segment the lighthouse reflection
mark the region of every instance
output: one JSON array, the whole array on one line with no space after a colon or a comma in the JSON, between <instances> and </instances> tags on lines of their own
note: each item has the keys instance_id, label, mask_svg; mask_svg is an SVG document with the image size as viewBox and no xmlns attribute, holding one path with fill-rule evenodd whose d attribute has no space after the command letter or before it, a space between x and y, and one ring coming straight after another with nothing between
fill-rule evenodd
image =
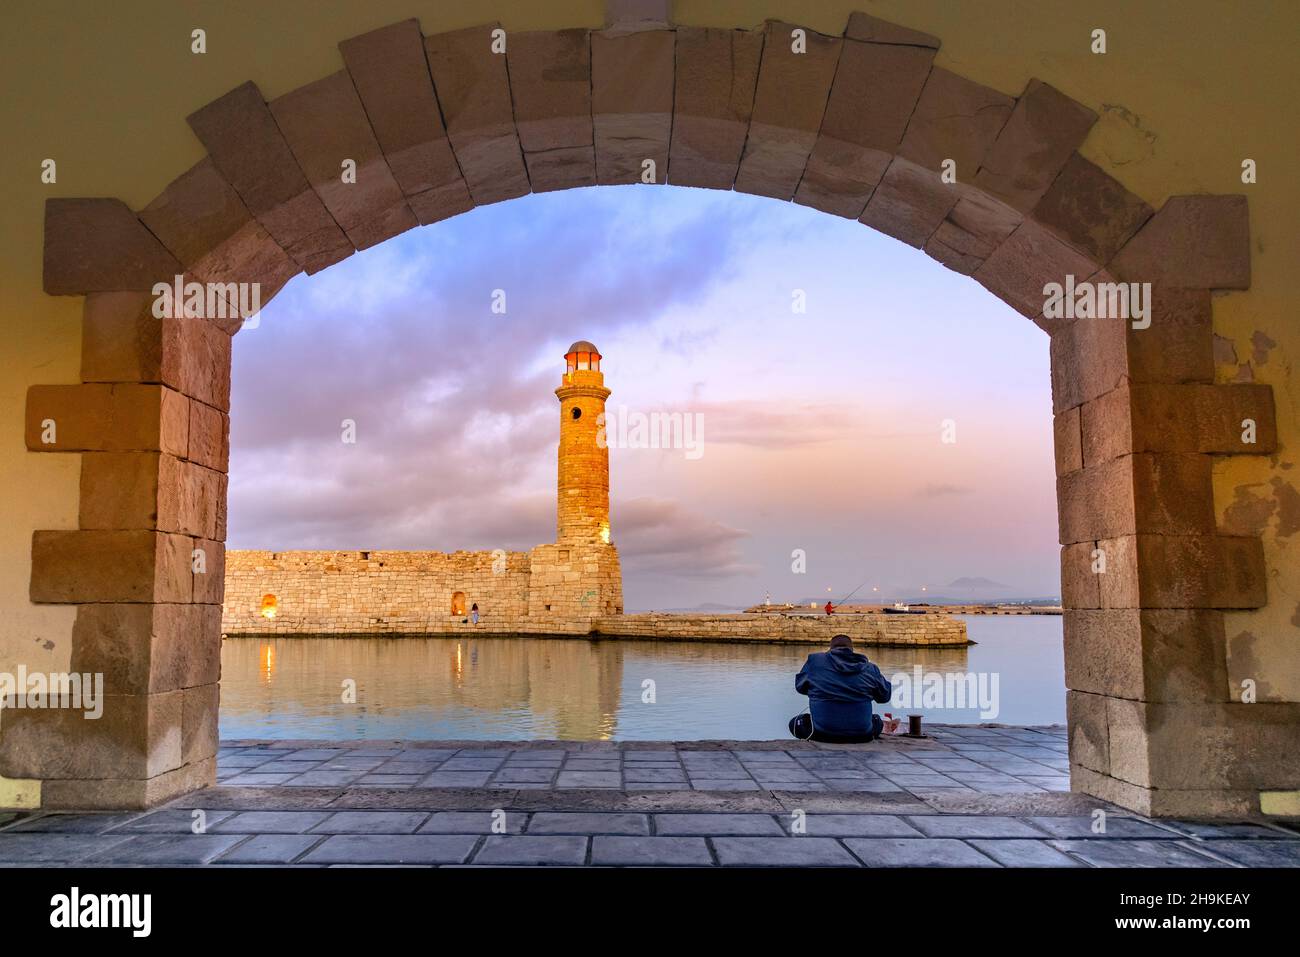
<instances>
[{"instance_id":1,"label":"lighthouse reflection","mask_svg":"<svg viewBox=\"0 0 1300 957\"><path fill-rule=\"evenodd\" d=\"M787 737L786 723L806 702L793 691L793 677L814 646L626 641L417 638L310 638L228 639L224 644L220 719L222 738L511 739L602 740L773 739ZM865 649L887 675L919 665L928 671L965 671L967 648L891 649ZM340 687L350 679L356 682L356 703L344 702Z\"/></svg>"}]
</instances>

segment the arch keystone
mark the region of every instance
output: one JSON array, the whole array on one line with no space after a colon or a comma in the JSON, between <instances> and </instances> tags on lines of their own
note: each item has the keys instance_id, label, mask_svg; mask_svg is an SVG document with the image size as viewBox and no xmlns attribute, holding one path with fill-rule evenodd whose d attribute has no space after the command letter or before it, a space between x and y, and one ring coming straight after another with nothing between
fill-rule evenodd
<instances>
[{"instance_id":1,"label":"arch keystone","mask_svg":"<svg viewBox=\"0 0 1300 957\"><path fill-rule=\"evenodd\" d=\"M667 182L669 170L669 148L674 98L674 31L651 30L617 35L598 33L591 34L592 100L597 179L601 185L641 183L645 161L654 161L657 184Z\"/></svg>"},{"instance_id":2,"label":"arch keystone","mask_svg":"<svg viewBox=\"0 0 1300 957\"><path fill-rule=\"evenodd\" d=\"M675 82L670 153L671 183L678 185L730 190L735 180L750 123L763 41L763 32L686 27L677 28L675 44Z\"/></svg>"}]
</instances>

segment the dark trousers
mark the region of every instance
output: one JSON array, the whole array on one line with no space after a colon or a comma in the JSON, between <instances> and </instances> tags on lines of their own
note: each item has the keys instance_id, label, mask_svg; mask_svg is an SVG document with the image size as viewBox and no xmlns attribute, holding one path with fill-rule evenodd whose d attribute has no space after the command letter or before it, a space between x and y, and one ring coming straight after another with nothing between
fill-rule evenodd
<instances>
[{"instance_id":1,"label":"dark trousers","mask_svg":"<svg viewBox=\"0 0 1300 957\"><path fill-rule=\"evenodd\" d=\"M837 735L815 728L810 740L826 743L864 743L874 740L879 737L883 728L883 721L878 715L872 714L872 729L869 735ZM790 733L797 738L801 737L796 730L796 723L802 718L808 722L808 716L802 715L792 718L789 724Z\"/></svg>"}]
</instances>

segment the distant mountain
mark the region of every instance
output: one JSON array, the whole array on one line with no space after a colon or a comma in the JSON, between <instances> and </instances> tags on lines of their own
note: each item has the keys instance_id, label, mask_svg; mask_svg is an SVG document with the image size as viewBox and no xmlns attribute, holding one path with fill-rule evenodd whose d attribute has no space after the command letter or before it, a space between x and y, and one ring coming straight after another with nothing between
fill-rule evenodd
<instances>
[{"instance_id":1,"label":"distant mountain","mask_svg":"<svg viewBox=\"0 0 1300 957\"><path fill-rule=\"evenodd\" d=\"M966 590L993 589L1006 589L1011 586L983 577L961 577L950 583L949 588Z\"/></svg>"}]
</instances>

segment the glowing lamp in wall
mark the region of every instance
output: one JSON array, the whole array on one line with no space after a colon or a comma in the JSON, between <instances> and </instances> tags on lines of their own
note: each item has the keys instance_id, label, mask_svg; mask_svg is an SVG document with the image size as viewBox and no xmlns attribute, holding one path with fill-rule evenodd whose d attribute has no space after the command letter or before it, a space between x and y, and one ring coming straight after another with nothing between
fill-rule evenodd
<instances>
[{"instance_id":1,"label":"glowing lamp in wall","mask_svg":"<svg viewBox=\"0 0 1300 957\"><path fill-rule=\"evenodd\" d=\"M260 611L261 616L267 619L272 619L276 617L278 608L277 597L273 594L267 594L262 597Z\"/></svg>"},{"instance_id":2,"label":"glowing lamp in wall","mask_svg":"<svg viewBox=\"0 0 1300 957\"><path fill-rule=\"evenodd\" d=\"M599 531L599 538L602 543L609 544L611 537L609 522L602 522Z\"/></svg>"}]
</instances>

